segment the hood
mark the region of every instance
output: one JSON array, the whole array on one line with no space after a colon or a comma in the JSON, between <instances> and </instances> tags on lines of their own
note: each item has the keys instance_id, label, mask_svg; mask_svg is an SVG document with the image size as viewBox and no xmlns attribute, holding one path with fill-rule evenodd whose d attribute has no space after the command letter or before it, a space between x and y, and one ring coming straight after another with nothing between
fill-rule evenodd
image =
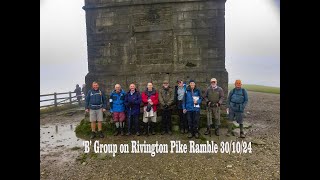
<instances>
[{"instance_id":1,"label":"hood","mask_svg":"<svg viewBox=\"0 0 320 180\"><path fill-rule=\"evenodd\" d=\"M151 93L150 91L149 93L148 88L146 88L145 91L146 94L150 94L151 95L156 93L155 87L154 89L153 87Z\"/></svg>"}]
</instances>

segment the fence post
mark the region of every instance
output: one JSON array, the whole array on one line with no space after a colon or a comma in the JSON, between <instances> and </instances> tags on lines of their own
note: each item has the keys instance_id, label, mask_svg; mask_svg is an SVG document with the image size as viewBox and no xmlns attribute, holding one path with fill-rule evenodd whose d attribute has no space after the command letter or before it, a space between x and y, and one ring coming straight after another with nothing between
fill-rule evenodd
<instances>
[{"instance_id":1,"label":"fence post","mask_svg":"<svg viewBox=\"0 0 320 180\"><path fill-rule=\"evenodd\" d=\"M54 96L54 106L57 107L57 93L55 91Z\"/></svg>"},{"instance_id":2,"label":"fence post","mask_svg":"<svg viewBox=\"0 0 320 180\"><path fill-rule=\"evenodd\" d=\"M72 100L71 91L69 91L69 96L70 104L72 104Z\"/></svg>"}]
</instances>

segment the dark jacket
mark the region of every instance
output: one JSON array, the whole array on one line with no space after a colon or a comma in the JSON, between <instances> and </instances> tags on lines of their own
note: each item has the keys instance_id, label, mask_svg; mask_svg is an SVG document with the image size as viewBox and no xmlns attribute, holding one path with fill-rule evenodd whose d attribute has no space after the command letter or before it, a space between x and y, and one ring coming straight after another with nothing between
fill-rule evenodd
<instances>
[{"instance_id":1,"label":"dark jacket","mask_svg":"<svg viewBox=\"0 0 320 180\"><path fill-rule=\"evenodd\" d=\"M114 90L111 92L109 100L110 104L110 110L111 114L113 112L124 112L125 110L125 104L124 104L126 92L125 91L121 89L119 93L115 93L117 92Z\"/></svg>"},{"instance_id":2,"label":"dark jacket","mask_svg":"<svg viewBox=\"0 0 320 180\"><path fill-rule=\"evenodd\" d=\"M143 106L147 106L148 104L148 97L150 96L151 101L152 99L153 105L153 111L156 112L157 110L157 106L159 103L158 96L159 96L157 91L153 88L151 92L150 92L146 89L141 95L143 104L145 105Z\"/></svg>"},{"instance_id":3,"label":"dark jacket","mask_svg":"<svg viewBox=\"0 0 320 180\"><path fill-rule=\"evenodd\" d=\"M88 91L85 101L86 101L85 108L87 109L91 109L96 110L102 108L106 109L107 104L106 100L106 96L105 96L104 92L99 89L97 90L92 89Z\"/></svg>"},{"instance_id":4,"label":"dark jacket","mask_svg":"<svg viewBox=\"0 0 320 180\"><path fill-rule=\"evenodd\" d=\"M86 86L82 86L82 89L81 90L83 94L87 94L87 93L86 89L87 90Z\"/></svg>"},{"instance_id":5,"label":"dark jacket","mask_svg":"<svg viewBox=\"0 0 320 180\"><path fill-rule=\"evenodd\" d=\"M75 88L74 93L76 93L76 96L80 96L81 94L81 88L78 86L76 86L76 90Z\"/></svg>"},{"instance_id":6,"label":"dark jacket","mask_svg":"<svg viewBox=\"0 0 320 180\"><path fill-rule=\"evenodd\" d=\"M224 93L222 88L218 86L214 89L213 89L211 85L206 89L205 93L204 98L206 102L206 103L211 102L211 106L217 103L222 104L224 97Z\"/></svg>"},{"instance_id":7,"label":"dark jacket","mask_svg":"<svg viewBox=\"0 0 320 180\"><path fill-rule=\"evenodd\" d=\"M202 101L201 93L200 88L199 90L196 86L193 91L192 93L191 89L189 85L186 90L186 92L184 96L182 105L183 109L186 109L188 111L200 111L200 107L195 107L194 106L193 100L193 96L198 96L199 98L197 104L200 106L200 105Z\"/></svg>"},{"instance_id":8,"label":"dark jacket","mask_svg":"<svg viewBox=\"0 0 320 180\"><path fill-rule=\"evenodd\" d=\"M135 92L131 95L130 93L130 89L125 96L125 100L124 103L126 107L126 111L129 116L132 115L139 115L140 113L141 96L139 92L135 88Z\"/></svg>"},{"instance_id":9,"label":"dark jacket","mask_svg":"<svg viewBox=\"0 0 320 180\"><path fill-rule=\"evenodd\" d=\"M159 101L162 109L164 109L164 106L167 105L168 107L168 109L172 109L172 107L174 103L174 92L172 88L170 87L169 86L166 90L164 87L162 87L159 92Z\"/></svg>"},{"instance_id":10,"label":"dark jacket","mask_svg":"<svg viewBox=\"0 0 320 180\"><path fill-rule=\"evenodd\" d=\"M233 88L229 93L227 103L227 107L229 107L232 111L237 112L244 112L244 110L247 104L248 100L248 95L246 90L242 88L241 89Z\"/></svg>"}]
</instances>

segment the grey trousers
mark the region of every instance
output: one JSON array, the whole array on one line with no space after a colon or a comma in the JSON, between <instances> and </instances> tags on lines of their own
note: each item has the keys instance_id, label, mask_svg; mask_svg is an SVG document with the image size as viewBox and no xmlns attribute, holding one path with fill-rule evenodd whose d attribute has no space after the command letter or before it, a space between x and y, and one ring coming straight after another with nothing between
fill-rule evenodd
<instances>
[{"instance_id":1,"label":"grey trousers","mask_svg":"<svg viewBox=\"0 0 320 180\"><path fill-rule=\"evenodd\" d=\"M221 125L220 120L220 107L207 107L207 125L209 126L213 124L212 122L212 118L214 118L214 124L215 126L219 126Z\"/></svg>"}]
</instances>

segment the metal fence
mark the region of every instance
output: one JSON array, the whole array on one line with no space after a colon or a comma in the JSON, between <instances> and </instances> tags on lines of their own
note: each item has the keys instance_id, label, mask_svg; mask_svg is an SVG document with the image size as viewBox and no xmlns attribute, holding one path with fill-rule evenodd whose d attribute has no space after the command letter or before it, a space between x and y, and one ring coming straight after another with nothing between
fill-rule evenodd
<instances>
[{"instance_id":1,"label":"metal fence","mask_svg":"<svg viewBox=\"0 0 320 180\"><path fill-rule=\"evenodd\" d=\"M40 108L49 107L56 107L60 105L67 104L73 104L77 102L77 97L74 92L68 91L70 92L55 93L57 92L50 94L44 94L40 95ZM82 93L81 97L81 101L84 101L84 96Z\"/></svg>"}]
</instances>

